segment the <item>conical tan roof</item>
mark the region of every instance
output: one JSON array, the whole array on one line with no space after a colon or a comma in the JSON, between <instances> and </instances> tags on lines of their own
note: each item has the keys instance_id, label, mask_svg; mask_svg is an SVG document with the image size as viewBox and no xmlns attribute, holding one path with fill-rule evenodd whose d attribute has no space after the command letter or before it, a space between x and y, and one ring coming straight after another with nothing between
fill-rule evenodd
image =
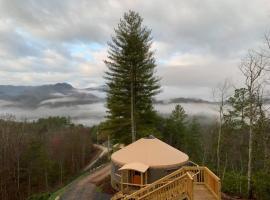
<instances>
[{"instance_id":1,"label":"conical tan roof","mask_svg":"<svg viewBox=\"0 0 270 200\"><path fill-rule=\"evenodd\" d=\"M181 165L187 162L189 158L188 155L169 145L156 138L142 138L131 144L112 154L111 159L114 163L122 166L126 164L135 163L141 163L150 167L155 168L163 168L176 167Z\"/></svg>"}]
</instances>

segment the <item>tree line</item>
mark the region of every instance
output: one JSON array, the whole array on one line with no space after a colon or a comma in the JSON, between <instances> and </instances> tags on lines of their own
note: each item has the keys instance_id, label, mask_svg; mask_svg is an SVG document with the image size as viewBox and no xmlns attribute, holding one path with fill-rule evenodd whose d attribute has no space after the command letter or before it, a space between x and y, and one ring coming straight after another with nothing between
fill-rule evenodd
<instances>
[{"instance_id":1,"label":"tree line","mask_svg":"<svg viewBox=\"0 0 270 200\"><path fill-rule=\"evenodd\" d=\"M90 133L90 129L82 126L72 124L68 118L60 117L51 117L44 119L40 119L34 122L21 122L15 121L15 117L8 115L1 117L0 122L0 199L5 200L13 200L26 199L32 195L38 193L44 193L53 191L67 182L71 177L75 175L89 162L94 150L92 146L92 142Z\"/></svg>"}]
</instances>

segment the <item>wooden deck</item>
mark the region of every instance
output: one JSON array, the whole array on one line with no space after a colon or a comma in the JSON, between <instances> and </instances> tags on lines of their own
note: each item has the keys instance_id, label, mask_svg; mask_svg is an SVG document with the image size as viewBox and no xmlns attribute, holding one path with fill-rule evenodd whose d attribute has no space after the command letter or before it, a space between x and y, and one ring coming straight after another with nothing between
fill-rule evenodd
<instances>
[{"instance_id":1,"label":"wooden deck","mask_svg":"<svg viewBox=\"0 0 270 200\"><path fill-rule=\"evenodd\" d=\"M120 192L111 199L113 200L182 200L186 199L191 200L221 200L221 190L220 179L211 171L206 167L195 166L193 167L184 167L160 179L153 183L146 186L131 194L125 194Z\"/></svg>"},{"instance_id":2,"label":"wooden deck","mask_svg":"<svg viewBox=\"0 0 270 200\"><path fill-rule=\"evenodd\" d=\"M194 183L194 185L193 196L194 200L216 200L215 196L211 193L209 189L203 184L198 184Z\"/></svg>"}]
</instances>

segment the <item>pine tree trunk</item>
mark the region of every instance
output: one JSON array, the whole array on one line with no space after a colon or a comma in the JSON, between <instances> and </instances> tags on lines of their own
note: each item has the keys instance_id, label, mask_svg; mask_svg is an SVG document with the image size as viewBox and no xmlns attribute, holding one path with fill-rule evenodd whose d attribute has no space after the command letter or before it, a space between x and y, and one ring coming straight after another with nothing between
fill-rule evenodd
<instances>
[{"instance_id":1,"label":"pine tree trunk","mask_svg":"<svg viewBox=\"0 0 270 200\"><path fill-rule=\"evenodd\" d=\"M226 158L223 171L221 180L225 180L224 179L226 173L227 163L228 160L227 155L226 153Z\"/></svg>"},{"instance_id":2,"label":"pine tree trunk","mask_svg":"<svg viewBox=\"0 0 270 200\"><path fill-rule=\"evenodd\" d=\"M131 73L131 128L132 138L132 142L135 142L136 140L136 133L135 124L134 109L135 98L134 93L134 71L132 66Z\"/></svg>"},{"instance_id":3,"label":"pine tree trunk","mask_svg":"<svg viewBox=\"0 0 270 200\"><path fill-rule=\"evenodd\" d=\"M263 164L265 172L266 170L267 172L268 166L268 137L265 135L268 133L264 132L265 136L264 139L264 143L263 141L264 145L264 162L263 163L265 164Z\"/></svg>"},{"instance_id":4,"label":"pine tree trunk","mask_svg":"<svg viewBox=\"0 0 270 200\"><path fill-rule=\"evenodd\" d=\"M219 125L218 137L217 146L217 153L216 151L217 155L217 173L219 177L220 175L220 142L221 138L222 124L222 109L220 106L219 117L220 118Z\"/></svg>"},{"instance_id":5,"label":"pine tree trunk","mask_svg":"<svg viewBox=\"0 0 270 200\"><path fill-rule=\"evenodd\" d=\"M17 155L17 186L18 192L20 189L20 160Z\"/></svg>"},{"instance_id":6,"label":"pine tree trunk","mask_svg":"<svg viewBox=\"0 0 270 200\"><path fill-rule=\"evenodd\" d=\"M249 154L248 163L248 194L249 198L252 198L252 190L251 181L252 165L252 151L253 139L252 124L253 122L251 117L250 121L249 134L249 145L248 156Z\"/></svg>"},{"instance_id":7,"label":"pine tree trunk","mask_svg":"<svg viewBox=\"0 0 270 200\"><path fill-rule=\"evenodd\" d=\"M60 166L60 185L62 185L63 181L63 171L62 161L58 164L60 164L59 168Z\"/></svg>"},{"instance_id":8,"label":"pine tree trunk","mask_svg":"<svg viewBox=\"0 0 270 200\"><path fill-rule=\"evenodd\" d=\"M28 173L28 196L30 196L31 192L31 175L29 171Z\"/></svg>"},{"instance_id":9,"label":"pine tree trunk","mask_svg":"<svg viewBox=\"0 0 270 200\"><path fill-rule=\"evenodd\" d=\"M45 172L44 176L45 174L45 182L46 190L47 192L49 187L48 184L48 173L46 168Z\"/></svg>"}]
</instances>

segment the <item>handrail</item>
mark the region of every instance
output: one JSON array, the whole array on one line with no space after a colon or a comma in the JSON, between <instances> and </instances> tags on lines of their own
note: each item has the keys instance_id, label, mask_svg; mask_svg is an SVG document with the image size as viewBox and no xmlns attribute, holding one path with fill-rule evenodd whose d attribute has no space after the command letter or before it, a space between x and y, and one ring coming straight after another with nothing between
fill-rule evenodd
<instances>
[{"instance_id":1,"label":"handrail","mask_svg":"<svg viewBox=\"0 0 270 200\"><path fill-rule=\"evenodd\" d=\"M179 177L172 181L170 181L158 188L157 188L150 192L140 197L141 196L137 196L140 198L138 199L143 199L144 197L149 196L160 190L163 190L161 189L165 188L171 184L179 180L185 180L183 179L189 175L187 173ZM130 198L132 198L132 196L128 196L128 200ZM191 176L190 178L192 179Z\"/></svg>"},{"instance_id":2,"label":"handrail","mask_svg":"<svg viewBox=\"0 0 270 200\"><path fill-rule=\"evenodd\" d=\"M156 186L159 187L162 185L164 185L166 182L166 180L178 178L177 177L177 175L181 175L180 176L185 173L184 168L182 168L158 180L135 192L128 196L128 197L132 197L138 195L139 195L139 194L152 189L156 187ZM175 175L176 177L174 177Z\"/></svg>"},{"instance_id":3,"label":"handrail","mask_svg":"<svg viewBox=\"0 0 270 200\"><path fill-rule=\"evenodd\" d=\"M116 193L111 199L112 200L119 200L124 198L124 196L122 192L120 191Z\"/></svg>"},{"instance_id":4,"label":"handrail","mask_svg":"<svg viewBox=\"0 0 270 200\"><path fill-rule=\"evenodd\" d=\"M210 174L211 174L212 177L218 181L220 181L220 178L213 173L209 168L205 167L203 168Z\"/></svg>"},{"instance_id":5,"label":"handrail","mask_svg":"<svg viewBox=\"0 0 270 200\"><path fill-rule=\"evenodd\" d=\"M123 185L134 186L142 187L150 185L151 184L140 184L128 183L124 183L126 182L122 183Z\"/></svg>"},{"instance_id":6,"label":"handrail","mask_svg":"<svg viewBox=\"0 0 270 200\"><path fill-rule=\"evenodd\" d=\"M175 181L184 177L185 175L186 177L186 172L184 167L166 176L143 188L139 190L124 198L126 200L126 199L130 199L136 197L144 196L146 194L150 193L155 190L158 189L162 188L162 186L166 185L168 182Z\"/></svg>"},{"instance_id":7,"label":"handrail","mask_svg":"<svg viewBox=\"0 0 270 200\"><path fill-rule=\"evenodd\" d=\"M216 176L213 172L206 167L204 167L205 173L206 171L205 175L205 179L204 182L207 187L212 193L216 198L217 199L221 199L221 189L220 178Z\"/></svg>"}]
</instances>

